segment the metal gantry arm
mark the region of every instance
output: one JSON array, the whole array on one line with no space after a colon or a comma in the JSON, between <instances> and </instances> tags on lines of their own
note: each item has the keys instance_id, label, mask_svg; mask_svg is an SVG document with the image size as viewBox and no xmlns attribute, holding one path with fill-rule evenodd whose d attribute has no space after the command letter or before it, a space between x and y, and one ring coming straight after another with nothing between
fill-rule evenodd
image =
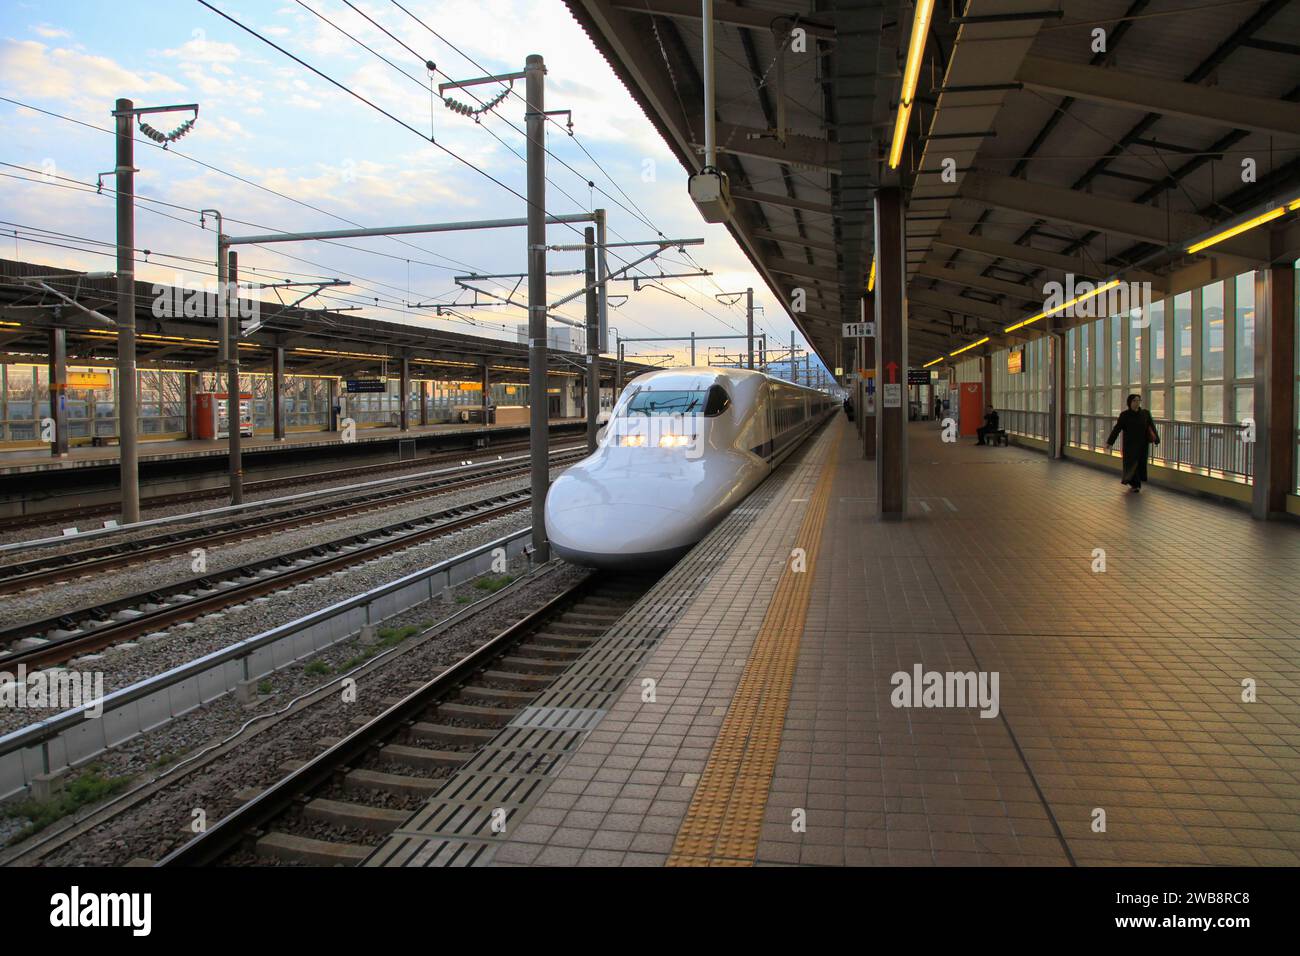
<instances>
[{"instance_id":1,"label":"metal gantry arm","mask_svg":"<svg viewBox=\"0 0 1300 956\"><path fill-rule=\"evenodd\" d=\"M73 298L47 284L45 278L68 278L64 276L32 276L20 277L15 280L15 284L39 290L54 296L67 305L102 323L116 327L116 321L80 303L74 296L80 292L80 280L86 276L78 275ZM113 273L105 273L103 277L112 277ZM109 297L106 292L105 297Z\"/></svg>"},{"instance_id":2,"label":"metal gantry arm","mask_svg":"<svg viewBox=\"0 0 1300 956\"><path fill-rule=\"evenodd\" d=\"M654 259L669 248L703 244L703 237L695 239L658 239L641 242L632 242L598 245L601 250L618 247L639 246L654 244L657 248L611 272L607 271L603 279L597 278L594 287L602 290L611 280L616 280L625 273L644 262ZM587 293L591 287L586 286L550 305L554 309ZM557 246L549 247L557 251L575 251L584 249L585 245L579 244L568 246Z\"/></svg>"}]
</instances>

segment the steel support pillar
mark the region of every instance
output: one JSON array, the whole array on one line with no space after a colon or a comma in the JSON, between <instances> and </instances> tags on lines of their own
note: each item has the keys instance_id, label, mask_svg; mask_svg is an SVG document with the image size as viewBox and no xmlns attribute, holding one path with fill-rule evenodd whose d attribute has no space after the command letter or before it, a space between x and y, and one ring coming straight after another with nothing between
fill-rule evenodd
<instances>
[{"instance_id":1,"label":"steel support pillar","mask_svg":"<svg viewBox=\"0 0 1300 956\"><path fill-rule=\"evenodd\" d=\"M989 351L989 347L985 345L985 352L981 357L981 368L982 376L983 398L986 405L994 405L993 396L993 383L992 366L993 358ZM981 420L983 413L981 409Z\"/></svg>"},{"instance_id":2,"label":"steel support pillar","mask_svg":"<svg viewBox=\"0 0 1300 956\"><path fill-rule=\"evenodd\" d=\"M226 334L228 352L227 373L227 396L229 455L230 505L243 504L242 425L239 348L240 326L237 311L237 296L232 300L231 291L238 288L237 252L231 251L225 255L223 274L219 276L218 283L220 291L217 299L224 304L220 311L222 327Z\"/></svg>"},{"instance_id":3,"label":"steel support pillar","mask_svg":"<svg viewBox=\"0 0 1300 956\"><path fill-rule=\"evenodd\" d=\"M410 375L410 359L404 355L400 360L399 371L399 431L404 432L409 430L410 419L409 410Z\"/></svg>"},{"instance_id":4,"label":"steel support pillar","mask_svg":"<svg viewBox=\"0 0 1300 956\"><path fill-rule=\"evenodd\" d=\"M284 365L285 351L282 346L276 346L272 352L272 381L273 438L277 441L284 441L286 436L285 410L283 397L284 383Z\"/></svg>"},{"instance_id":5,"label":"steel support pillar","mask_svg":"<svg viewBox=\"0 0 1300 956\"><path fill-rule=\"evenodd\" d=\"M908 351L905 291L905 241L902 194L898 186L878 189L875 198L875 245L877 264L874 311L876 324L875 363L877 389L876 430L876 506L878 516L898 521L906 515L908 474L907 405L903 399Z\"/></svg>"},{"instance_id":6,"label":"steel support pillar","mask_svg":"<svg viewBox=\"0 0 1300 956\"><path fill-rule=\"evenodd\" d=\"M67 424L66 390L67 385L66 348L66 330L60 327L51 329L49 333L49 396L50 416L53 422L54 429L50 445L52 457L61 458L66 457L69 451L69 438Z\"/></svg>"},{"instance_id":7,"label":"steel support pillar","mask_svg":"<svg viewBox=\"0 0 1300 956\"><path fill-rule=\"evenodd\" d=\"M1049 336L1048 347L1049 351L1048 434L1049 447L1048 452L1050 459L1064 459L1067 438L1066 397L1066 368L1067 364L1066 345L1066 336L1064 330L1053 330Z\"/></svg>"},{"instance_id":8,"label":"steel support pillar","mask_svg":"<svg viewBox=\"0 0 1300 956\"><path fill-rule=\"evenodd\" d=\"M1289 262L1260 269L1255 272L1255 436L1252 514L1258 520L1286 513L1287 495L1294 492L1296 476L1296 301L1295 270Z\"/></svg>"}]
</instances>

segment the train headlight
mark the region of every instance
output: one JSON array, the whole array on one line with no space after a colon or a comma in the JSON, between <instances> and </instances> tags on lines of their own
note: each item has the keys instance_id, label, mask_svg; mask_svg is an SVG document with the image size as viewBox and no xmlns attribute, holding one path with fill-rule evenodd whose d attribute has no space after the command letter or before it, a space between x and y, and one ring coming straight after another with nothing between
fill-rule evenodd
<instances>
[{"instance_id":1,"label":"train headlight","mask_svg":"<svg viewBox=\"0 0 1300 956\"><path fill-rule=\"evenodd\" d=\"M618 436L618 440L617 444L628 447L643 447L646 443L645 436L640 434L627 434Z\"/></svg>"},{"instance_id":2,"label":"train headlight","mask_svg":"<svg viewBox=\"0 0 1300 956\"><path fill-rule=\"evenodd\" d=\"M687 447L693 440L695 436L666 434L661 436L658 442L659 447L663 448L680 447Z\"/></svg>"}]
</instances>

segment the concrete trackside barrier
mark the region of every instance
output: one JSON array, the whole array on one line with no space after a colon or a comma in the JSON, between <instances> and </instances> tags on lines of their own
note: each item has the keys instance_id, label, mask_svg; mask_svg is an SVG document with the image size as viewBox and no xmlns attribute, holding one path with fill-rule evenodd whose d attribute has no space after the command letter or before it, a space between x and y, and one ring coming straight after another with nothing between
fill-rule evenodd
<instances>
[{"instance_id":1,"label":"concrete trackside barrier","mask_svg":"<svg viewBox=\"0 0 1300 956\"><path fill-rule=\"evenodd\" d=\"M508 558L522 554L532 538L530 529L522 529L379 587L347 599L111 693L87 707L65 711L0 737L0 800L27 790L35 777L81 765L101 753L233 691L240 682L256 680L358 633L365 624L378 624L421 603L438 598L445 588L465 582L491 569L494 549L504 548ZM102 704L101 716L87 717L87 711Z\"/></svg>"}]
</instances>

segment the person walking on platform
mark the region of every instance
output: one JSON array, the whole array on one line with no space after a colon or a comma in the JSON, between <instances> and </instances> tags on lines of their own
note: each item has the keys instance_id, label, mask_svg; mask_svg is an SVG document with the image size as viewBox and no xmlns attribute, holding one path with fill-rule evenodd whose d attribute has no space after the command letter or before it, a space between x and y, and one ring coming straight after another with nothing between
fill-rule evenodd
<instances>
[{"instance_id":1,"label":"person walking on platform","mask_svg":"<svg viewBox=\"0 0 1300 956\"><path fill-rule=\"evenodd\" d=\"M1118 417L1115 425L1106 442L1106 451L1108 455L1118 435L1123 434L1123 446L1122 450L1123 472L1121 483L1129 486L1132 493L1140 492L1142 482L1147 481L1147 460L1150 444L1159 445L1159 436L1150 413L1141 407L1141 397L1137 394L1130 394L1127 399L1126 408Z\"/></svg>"}]
</instances>

